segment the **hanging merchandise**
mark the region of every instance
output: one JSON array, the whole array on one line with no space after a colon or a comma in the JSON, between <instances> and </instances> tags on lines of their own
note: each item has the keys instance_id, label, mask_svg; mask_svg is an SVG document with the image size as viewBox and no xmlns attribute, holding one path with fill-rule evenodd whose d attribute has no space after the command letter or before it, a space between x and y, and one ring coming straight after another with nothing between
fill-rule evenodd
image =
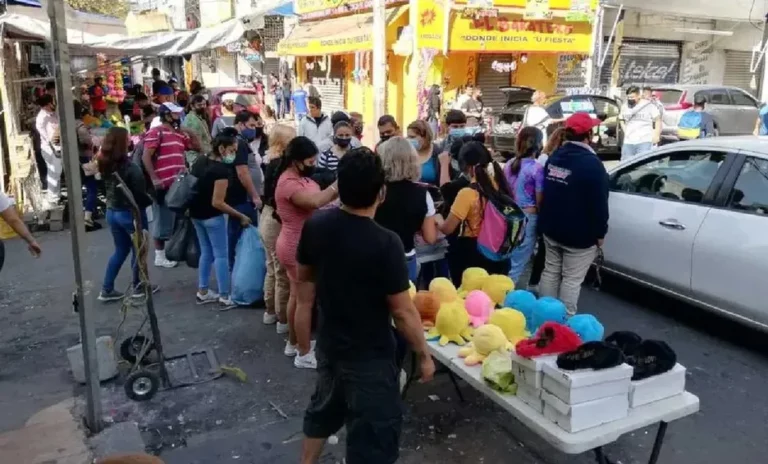
<instances>
[{"instance_id":1,"label":"hanging merchandise","mask_svg":"<svg viewBox=\"0 0 768 464\"><path fill-rule=\"evenodd\" d=\"M426 89L426 85L427 75L434 59L438 52L438 50L433 48L422 48L420 51L420 60L421 60L417 77L418 115L419 113L419 118L426 118L428 106L427 101L428 93Z\"/></svg>"},{"instance_id":2,"label":"hanging merchandise","mask_svg":"<svg viewBox=\"0 0 768 464\"><path fill-rule=\"evenodd\" d=\"M497 61L493 61L490 68L497 72L501 73L505 73L509 74L517 69L517 65L515 61L505 62Z\"/></svg>"}]
</instances>

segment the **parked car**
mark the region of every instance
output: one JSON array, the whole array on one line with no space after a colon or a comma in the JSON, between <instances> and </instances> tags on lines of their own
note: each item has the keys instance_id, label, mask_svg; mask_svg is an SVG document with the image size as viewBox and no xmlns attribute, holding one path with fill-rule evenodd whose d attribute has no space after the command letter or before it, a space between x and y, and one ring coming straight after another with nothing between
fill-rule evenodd
<instances>
[{"instance_id":1,"label":"parked car","mask_svg":"<svg viewBox=\"0 0 768 464\"><path fill-rule=\"evenodd\" d=\"M553 119L560 119L576 112L588 112L601 121L597 129L598 140L596 144L596 150L601 159L620 159L621 133L620 126L617 122L620 109L620 102L614 99L602 96L586 94L566 95L557 94L549 97L543 105ZM500 88L506 94L507 102L494 120L491 136L491 146L499 152L514 151L516 135L522 124L526 109L531 103L531 97L536 90L532 88L521 86L512 86ZM551 125L549 129L553 130L558 125Z\"/></svg>"},{"instance_id":2,"label":"parked car","mask_svg":"<svg viewBox=\"0 0 768 464\"><path fill-rule=\"evenodd\" d=\"M221 104L225 95L233 97L235 112L246 109L255 113L260 113L260 108L258 102L256 90L252 87L215 87L206 89L208 97L210 117L212 122L221 115Z\"/></svg>"},{"instance_id":3,"label":"parked car","mask_svg":"<svg viewBox=\"0 0 768 464\"><path fill-rule=\"evenodd\" d=\"M605 270L685 301L768 332L768 310L766 284L768 270L768 138L750 136L705 138L666 145L610 168L609 231L604 242Z\"/></svg>"},{"instance_id":4,"label":"parked car","mask_svg":"<svg viewBox=\"0 0 768 464\"><path fill-rule=\"evenodd\" d=\"M664 142L673 142L679 140L677 133L679 120L683 113L693 107L694 101L700 97L705 97L707 101L706 110L713 115L717 135L748 135L753 133L758 114L760 103L751 95L740 88L729 86L703 85L674 85L653 88L654 95L664 106L662 121L662 138Z\"/></svg>"}]
</instances>

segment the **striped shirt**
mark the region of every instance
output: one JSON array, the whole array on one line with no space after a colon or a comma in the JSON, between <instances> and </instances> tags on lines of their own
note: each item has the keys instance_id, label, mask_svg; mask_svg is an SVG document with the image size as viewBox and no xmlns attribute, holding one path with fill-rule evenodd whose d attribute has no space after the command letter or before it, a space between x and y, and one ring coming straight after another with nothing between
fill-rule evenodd
<instances>
[{"instance_id":1,"label":"striped shirt","mask_svg":"<svg viewBox=\"0 0 768 464\"><path fill-rule=\"evenodd\" d=\"M144 151L154 149L153 166L156 175L162 184L162 188L167 189L170 187L178 175L185 170L185 151L191 150L191 145L189 137L184 133L161 126L152 129L146 134L144 142Z\"/></svg>"},{"instance_id":2,"label":"striped shirt","mask_svg":"<svg viewBox=\"0 0 768 464\"><path fill-rule=\"evenodd\" d=\"M334 154L332 149L330 149L320 154L317 163L317 167L327 169L331 171L335 171L337 170L340 158L335 154Z\"/></svg>"}]
</instances>

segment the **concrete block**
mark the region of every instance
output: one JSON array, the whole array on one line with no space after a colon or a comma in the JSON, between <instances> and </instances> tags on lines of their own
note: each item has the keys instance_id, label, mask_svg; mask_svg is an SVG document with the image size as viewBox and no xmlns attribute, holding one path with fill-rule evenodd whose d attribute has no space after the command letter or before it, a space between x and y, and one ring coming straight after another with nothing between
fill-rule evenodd
<instances>
[{"instance_id":1,"label":"concrete block","mask_svg":"<svg viewBox=\"0 0 768 464\"><path fill-rule=\"evenodd\" d=\"M134 422L120 422L112 425L90 438L89 443L95 458L101 458L113 455L139 453L145 453L145 445L138 428L138 424Z\"/></svg>"}]
</instances>

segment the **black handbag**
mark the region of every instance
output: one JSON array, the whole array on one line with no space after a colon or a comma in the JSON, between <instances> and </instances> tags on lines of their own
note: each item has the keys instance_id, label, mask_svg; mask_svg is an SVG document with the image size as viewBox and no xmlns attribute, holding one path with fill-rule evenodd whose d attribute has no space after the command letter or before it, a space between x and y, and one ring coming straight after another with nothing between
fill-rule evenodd
<instances>
[{"instance_id":1,"label":"black handbag","mask_svg":"<svg viewBox=\"0 0 768 464\"><path fill-rule=\"evenodd\" d=\"M197 177L189 173L182 173L175 180L168 190L164 198L166 206L172 211L179 213L183 213L187 211L193 200L197 192L196 188L198 181Z\"/></svg>"}]
</instances>

